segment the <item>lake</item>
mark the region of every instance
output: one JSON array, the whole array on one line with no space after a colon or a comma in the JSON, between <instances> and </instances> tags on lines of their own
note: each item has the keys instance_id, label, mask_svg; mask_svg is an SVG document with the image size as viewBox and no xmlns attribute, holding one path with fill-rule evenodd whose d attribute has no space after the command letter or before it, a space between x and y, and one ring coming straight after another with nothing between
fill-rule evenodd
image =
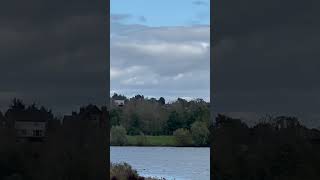
<instances>
[{"instance_id":1,"label":"lake","mask_svg":"<svg viewBox=\"0 0 320 180\"><path fill-rule=\"evenodd\" d=\"M129 164L138 171L139 175L146 177L162 177L171 180L210 180L210 148L203 148L181 147L120 147L110 146L110 160L114 163L125 162Z\"/></svg>"}]
</instances>

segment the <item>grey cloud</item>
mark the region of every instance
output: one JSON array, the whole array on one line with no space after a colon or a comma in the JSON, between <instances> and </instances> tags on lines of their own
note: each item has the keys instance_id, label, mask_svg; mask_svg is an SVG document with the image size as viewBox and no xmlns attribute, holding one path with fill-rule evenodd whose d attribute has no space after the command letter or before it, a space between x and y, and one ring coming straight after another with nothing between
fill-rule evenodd
<instances>
[{"instance_id":1,"label":"grey cloud","mask_svg":"<svg viewBox=\"0 0 320 180\"><path fill-rule=\"evenodd\" d=\"M77 107L88 104L90 102L100 105L104 104L108 93L107 86L108 69L106 59L106 29L107 25L105 19L106 18L104 4L98 1L88 1L84 0L76 1L60 1L42 2L34 0L34 1L23 2L11 1L5 4L0 7L1 16L0 35L1 40L0 45L1 49L0 60L0 78L1 82L0 95L0 104L1 110L5 109L9 104L11 99L15 97L22 98L28 103L33 102L37 102L49 107L55 112L69 113Z\"/></svg>"},{"instance_id":2,"label":"grey cloud","mask_svg":"<svg viewBox=\"0 0 320 180\"><path fill-rule=\"evenodd\" d=\"M297 1L279 1L273 0L260 2L248 0L244 1L229 0L216 2L212 4L215 23L213 27L215 34L213 45L212 78L211 82L214 88L213 99L216 111L231 112L302 112L308 114L312 114L318 111L317 107L320 105L320 86L318 82L320 64L318 60L320 56L319 50L317 45L320 39L320 24L318 20L320 14L315 8L320 2L311 0L304 3Z\"/></svg>"}]
</instances>

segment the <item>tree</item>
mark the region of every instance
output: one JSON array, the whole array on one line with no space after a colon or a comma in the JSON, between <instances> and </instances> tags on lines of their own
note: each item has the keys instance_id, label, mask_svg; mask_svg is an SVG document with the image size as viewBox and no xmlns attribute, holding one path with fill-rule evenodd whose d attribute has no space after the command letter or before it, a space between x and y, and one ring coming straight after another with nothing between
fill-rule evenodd
<instances>
[{"instance_id":1,"label":"tree","mask_svg":"<svg viewBox=\"0 0 320 180\"><path fill-rule=\"evenodd\" d=\"M125 128L121 126L114 126L111 128L110 135L110 141L111 145L117 145L122 146L126 144L128 140L127 139L127 133Z\"/></svg>"},{"instance_id":2,"label":"tree","mask_svg":"<svg viewBox=\"0 0 320 180\"><path fill-rule=\"evenodd\" d=\"M10 105L10 109L14 111L21 111L25 110L25 105L22 100L15 98L12 100L12 104Z\"/></svg>"},{"instance_id":3,"label":"tree","mask_svg":"<svg viewBox=\"0 0 320 180\"><path fill-rule=\"evenodd\" d=\"M116 100L127 100L127 98L123 95L119 95L121 94L114 93L114 94L111 98L111 99Z\"/></svg>"},{"instance_id":4,"label":"tree","mask_svg":"<svg viewBox=\"0 0 320 180\"><path fill-rule=\"evenodd\" d=\"M161 105L164 105L165 103L165 99L162 97L160 97L158 101Z\"/></svg>"},{"instance_id":5,"label":"tree","mask_svg":"<svg viewBox=\"0 0 320 180\"><path fill-rule=\"evenodd\" d=\"M26 114L26 107L22 100L15 98L12 101L12 103L9 108L6 112L5 115L6 120L7 118L8 127L12 127L14 126L14 122L15 120L25 118Z\"/></svg>"},{"instance_id":6,"label":"tree","mask_svg":"<svg viewBox=\"0 0 320 180\"><path fill-rule=\"evenodd\" d=\"M182 125L179 114L175 111L172 111L169 116L167 123L168 128L169 132L170 133L171 133L176 130L176 129L181 128Z\"/></svg>"},{"instance_id":7,"label":"tree","mask_svg":"<svg viewBox=\"0 0 320 180\"><path fill-rule=\"evenodd\" d=\"M134 114L131 114L130 122L130 126L128 132L128 134L133 135L137 135L139 134L141 130L140 129L140 122L139 117L136 113L132 113Z\"/></svg>"},{"instance_id":8,"label":"tree","mask_svg":"<svg viewBox=\"0 0 320 180\"><path fill-rule=\"evenodd\" d=\"M144 96L142 95L138 95L140 94L136 95L133 99L138 100L144 100Z\"/></svg>"},{"instance_id":9,"label":"tree","mask_svg":"<svg viewBox=\"0 0 320 180\"><path fill-rule=\"evenodd\" d=\"M193 123L191 127L191 131L192 135L193 143L198 146L205 145L209 144L208 143L208 138L210 133L208 127L207 127L206 123L198 121L197 121Z\"/></svg>"},{"instance_id":10,"label":"tree","mask_svg":"<svg viewBox=\"0 0 320 180\"><path fill-rule=\"evenodd\" d=\"M173 134L178 146L187 146L192 145L192 137L190 131L188 129L180 128L180 129L175 130Z\"/></svg>"},{"instance_id":11,"label":"tree","mask_svg":"<svg viewBox=\"0 0 320 180\"><path fill-rule=\"evenodd\" d=\"M0 128L3 124L4 126L6 122L5 123L5 119L1 111L0 112Z\"/></svg>"},{"instance_id":12,"label":"tree","mask_svg":"<svg viewBox=\"0 0 320 180\"><path fill-rule=\"evenodd\" d=\"M110 112L110 124L111 128L113 126L120 125L121 115L121 110L119 109L112 109Z\"/></svg>"}]
</instances>

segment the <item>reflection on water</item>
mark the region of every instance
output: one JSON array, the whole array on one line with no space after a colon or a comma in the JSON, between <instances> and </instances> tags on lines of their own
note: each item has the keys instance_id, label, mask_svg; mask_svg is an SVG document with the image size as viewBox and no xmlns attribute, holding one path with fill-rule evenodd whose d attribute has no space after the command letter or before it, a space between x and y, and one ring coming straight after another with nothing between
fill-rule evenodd
<instances>
[{"instance_id":1,"label":"reflection on water","mask_svg":"<svg viewBox=\"0 0 320 180\"><path fill-rule=\"evenodd\" d=\"M110 147L110 154L111 162L126 162L136 169L141 176L163 177L169 180L210 180L210 148L191 148L169 147Z\"/></svg>"}]
</instances>

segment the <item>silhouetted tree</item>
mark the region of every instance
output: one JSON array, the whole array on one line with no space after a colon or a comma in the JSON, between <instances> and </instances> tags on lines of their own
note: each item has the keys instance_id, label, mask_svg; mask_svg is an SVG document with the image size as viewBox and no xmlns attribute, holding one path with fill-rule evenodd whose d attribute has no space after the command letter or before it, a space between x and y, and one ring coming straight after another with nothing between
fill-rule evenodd
<instances>
[{"instance_id":1,"label":"silhouetted tree","mask_svg":"<svg viewBox=\"0 0 320 180\"><path fill-rule=\"evenodd\" d=\"M164 98L162 97L160 97L158 101L161 105L164 105L166 102Z\"/></svg>"},{"instance_id":2,"label":"silhouetted tree","mask_svg":"<svg viewBox=\"0 0 320 180\"><path fill-rule=\"evenodd\" d=\"M127 98L123 95L119 95L121 94L114 93L112 97L110 98L113 100L127 100Z\"/></svg>"},{"instance_id":3,"label":"silhouetted tree","mask_svg":"<svg viewBox=\"0 0 320 180\"><path fill-rule=\"evenodd\" d=\"M320 168L318 162L320 157L317 153L320 147L318 141L313 141L320 138L320 133L317 135L311 130L304 127L298 123L298 119L294 117L289 117L283 116L273 117L267 121L262 121L256 125L250 128L240 120L219 114L216 119L216 123L212 131L212 147L215 154L212 158L213 170L215 179L241 179L245 180L258 179L309 179L314 180L318 178L320 174L318 170ZM288 121L285 126L282 126L284 121ZM284 128L276 128L279 124Z\"/></svg>"}]
</instances>

